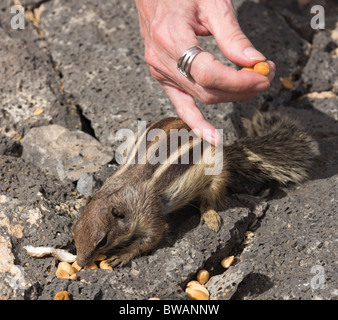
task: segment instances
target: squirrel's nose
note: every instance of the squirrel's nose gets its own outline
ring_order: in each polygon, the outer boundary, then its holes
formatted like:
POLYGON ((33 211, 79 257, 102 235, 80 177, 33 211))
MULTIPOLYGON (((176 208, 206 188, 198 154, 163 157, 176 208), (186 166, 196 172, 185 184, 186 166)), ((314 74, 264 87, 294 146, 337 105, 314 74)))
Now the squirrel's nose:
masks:
POLYGON ((84 268, 88 263, 87 259, 84 259, 86 258, 79 256, 81 255, 77 255, 76 260, 75 260, 79 267, 84 268))

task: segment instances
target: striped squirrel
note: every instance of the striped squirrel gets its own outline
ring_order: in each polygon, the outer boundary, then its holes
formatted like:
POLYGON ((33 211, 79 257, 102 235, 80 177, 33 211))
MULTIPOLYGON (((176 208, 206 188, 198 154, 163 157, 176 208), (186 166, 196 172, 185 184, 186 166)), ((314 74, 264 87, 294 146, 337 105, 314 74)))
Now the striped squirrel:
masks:
MULTIPOLYGON (((167 161, 151 164, 149 159, 142 163, 128 161, 113 175, 107 179, 99 191, 88 199, 84 208, 72 229, 77 251, 77 263, 82 267, 93 261, 98 254, 113 249, 118 252, 107 260, 111 266, 124 265, 136 256, 152 249, 160 242, 167 228, 165 215, 185 206, 195 199, 200 201, 201 219, 212 229, 217 231, 221 224, 221 219, 215 210, 226 198, 226 187, 232 179, 240 176, 251 182, 260 184, 275 181, 283 185, 302 182, 307 178, 313 160, 318 154, 317 144, 302 128, 298 122, 276 112, 258 113, 252 118, 247 137, 230 146, 223 146, 217 151, 215 147, 210 145, 201 154, 199 164, 191 160, 196 139, 182 139, 174 151, 170 150, 167 161), (205 169, 210 166, 210 157, 221 158, 221 170, 215 174, 206 174, 205 169), (179 159, 183 158, 183 154, 188 155, 189 163, 180 163, 179 159)), ((151 153, 156 154, 160 141, 167 149, 172 139, 170 132, 184 129, 191 132, 190 128, 181 120, 176 118, 166 118, 148 126, 142 135, 135 134, 135 144, 128 152, 128 159, 136 159, 140 152, 143 141, 147 152, 143 156, 151 153), (161 129, 164 135, 159 135, 157 140, 148 138, 152 129, 161 129)), ((196 138, 200 145, 204 140, 196 138)))

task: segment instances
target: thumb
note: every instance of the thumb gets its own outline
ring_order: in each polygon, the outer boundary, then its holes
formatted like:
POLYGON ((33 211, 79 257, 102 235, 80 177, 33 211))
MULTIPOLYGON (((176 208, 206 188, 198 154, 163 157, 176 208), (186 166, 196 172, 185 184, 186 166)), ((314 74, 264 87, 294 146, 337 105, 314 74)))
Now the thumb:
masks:
POLYGON ((209 6, 208 12, 209 16, 208 22, 210 31, 214 36, 223 54, 232 62, 240 66, 251 66, 260 61, 266 60, 265 56, 254 48, 252 44, 242 31, 239 25, 234 8, 233 7, 231 1, 223 1, 221 5, 209 6))

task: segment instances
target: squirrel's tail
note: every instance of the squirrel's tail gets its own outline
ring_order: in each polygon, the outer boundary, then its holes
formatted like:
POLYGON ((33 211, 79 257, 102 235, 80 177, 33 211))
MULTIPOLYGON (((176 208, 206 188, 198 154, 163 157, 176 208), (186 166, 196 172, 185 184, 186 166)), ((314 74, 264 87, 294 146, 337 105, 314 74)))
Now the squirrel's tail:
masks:
POLYGON ((269 112, 265 113, 257 113, 253 118, 251 122, 251 127, 248 131, 248 137, 231 146, 225 147, 225 153, 227 165, 230 172, 230 177, 239 174, 245 178, 252 182, 265 183, 271 181, 276 181, 284 185, 288 183, 299 183, 307 178, 312 167, 314 158, 319 155, 318 146, 314 139, 309 135, 305 131, 298 122, 276 112, 269 112))

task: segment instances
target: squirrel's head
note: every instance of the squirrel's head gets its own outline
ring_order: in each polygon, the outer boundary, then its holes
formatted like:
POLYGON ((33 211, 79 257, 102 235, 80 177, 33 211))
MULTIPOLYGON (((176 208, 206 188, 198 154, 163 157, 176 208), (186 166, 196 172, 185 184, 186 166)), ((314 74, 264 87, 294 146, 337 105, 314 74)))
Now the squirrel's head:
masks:
POLYGON ((93 198, 89 197, 84 208, 79 217, 75 222, 72 230, 77 251, 77 256, 76 260, 79 266, 83 267, 88 264, 94 261, 96 256, 101 253, 120 245, 125 241, 128 241, 130 237, 132 212, 128 211, 128 206, 125 205, 127 199, 122 199, 118 192, 115 194, 105 195, 98 193, 93 198))
POLYGON ((153 195, 147 192, 148 188, 138 185, 129 185, 118 189, 113 192, 107 188, 101 190, 91 198, 87 199, 86 205, 74 225, 72 230, 77 251, 77 256, 76 260, 79 266, 83 267, 88 264, 94 261, 97 255, 112 249, 117 249, 125 247, 133 238, 144 229, 144 225, 148 223, 147 219, 151 214, 153 210, 159 210, 160 206, 156 201, 153 195))

